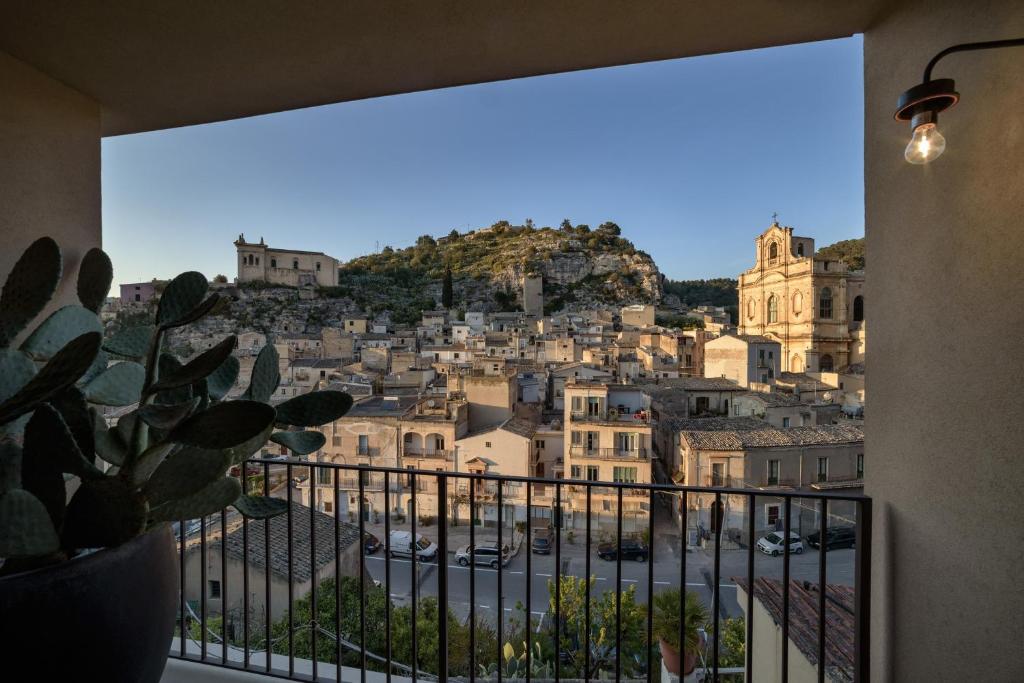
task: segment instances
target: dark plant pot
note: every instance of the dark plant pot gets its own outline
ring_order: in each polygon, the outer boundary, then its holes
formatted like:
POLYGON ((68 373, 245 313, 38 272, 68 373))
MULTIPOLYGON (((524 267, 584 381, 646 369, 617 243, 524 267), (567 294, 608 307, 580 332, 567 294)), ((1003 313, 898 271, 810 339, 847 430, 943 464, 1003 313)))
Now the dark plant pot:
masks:
POLYGON ((0 578, 0 657, 11 670, 22 670, 29 679, 43 681, 96 679, 106 682, 157 683, 162 676, 174 631, 178 596, 178 577, 175 541, 169 526, 165 525, 116 548, 106 549, 53 566, 0 578))

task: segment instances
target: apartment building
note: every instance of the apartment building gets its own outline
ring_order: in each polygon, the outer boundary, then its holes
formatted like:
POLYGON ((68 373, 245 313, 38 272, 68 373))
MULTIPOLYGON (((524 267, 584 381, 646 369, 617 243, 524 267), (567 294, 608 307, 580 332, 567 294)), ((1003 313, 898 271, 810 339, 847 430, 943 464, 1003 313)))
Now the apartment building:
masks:
MULTIPOLYGON (((635 386, 576 381, 566 385, 564 416, 566 446, 565 467, 570 479, 613 482, 648 483, 652 482, 651 459, 652 426, 650 419, 650 401, 643 391, 635 386)), ((617 503, 615 491, 595 488, 592 494, 592 522, 600 527, 612 518, 617 503)), ((624 498, 625 525, 637 530, 649 511, 645 495, 627 493, 624 498)), ((585 502, 581 496, 570 496, 567 511, 572 525, 585 525, 585 502)))
POLYGON ((743 387, 749 387, 753 384, 772 385, 781 373, 782 348, 780 342, 762 335, 723 335, 706 343, 704 352, 705 378, 726 378, 743 387))

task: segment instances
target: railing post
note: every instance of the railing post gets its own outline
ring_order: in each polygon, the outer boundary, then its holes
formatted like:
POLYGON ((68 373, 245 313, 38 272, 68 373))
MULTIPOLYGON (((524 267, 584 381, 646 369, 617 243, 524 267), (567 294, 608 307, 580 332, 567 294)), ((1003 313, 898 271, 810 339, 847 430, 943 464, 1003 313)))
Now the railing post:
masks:
MULTIPOLYGON (((438 548, 437 552, 438 578, 438 683, 446 683, 448 674, 448 651, 447 634, 448 628, 447 609, 448 605, 447 564, 447 508, 446 504, 447 492, 447 475, 440 471, 437 476, 437 484, 438 488, 437 499, 438 503, 437 508, 439 524, 438 529, 438 548)), ((414 538, 414 554, 416 547, 414 538)))
POLYGON ((870 634, 871 570, 872 518, 872 501, 868 497, 860 501, 857 512, 855 574, 855 601, 856 605, 854 645, 856 654, 854 670, 854 683, 868 683, 870 679, 870 634))

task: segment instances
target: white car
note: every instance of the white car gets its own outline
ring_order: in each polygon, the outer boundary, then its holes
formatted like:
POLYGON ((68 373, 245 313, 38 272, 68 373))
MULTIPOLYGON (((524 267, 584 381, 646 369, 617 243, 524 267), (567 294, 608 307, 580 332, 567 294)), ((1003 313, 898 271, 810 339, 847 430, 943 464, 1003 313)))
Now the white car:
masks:
MULTIPOLYGON (((756 545, 759 551, 772 556, 778 556, 784 552, 782 532, 771 532, 758 540, 756 545)), ((790 553, 799 554, 803 553, 804 547, 799 534, 791 531, 789 534, 789 547, 790 553)))
MULTIPOLYGON (((407 531, 392 531, 389 538, 388 549, 390 557, 412 557, 413 549, 412 534, 407 531)), ((416 536, 415 551, 418 560, 430 561, 437 557, 438 549, 437 545, 417 532, 416 536)))

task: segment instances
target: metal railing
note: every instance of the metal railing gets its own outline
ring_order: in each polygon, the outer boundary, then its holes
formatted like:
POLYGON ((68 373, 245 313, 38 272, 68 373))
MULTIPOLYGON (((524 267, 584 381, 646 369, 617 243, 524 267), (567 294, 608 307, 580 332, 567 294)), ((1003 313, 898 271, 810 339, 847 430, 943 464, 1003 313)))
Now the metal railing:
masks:
POLYGON ((454 458, 454 451, 449 449, 431 449, 421 448, 403 447, 402 452, 403 457, 450 459, 454 458))
POLYGON ((648 452, 646 448, 640 447, 633 449, 607 448, 590 448, 580 445, 570 445, 570 455, 574 457, 609 460, 648 460, 648 452))
POLYGON ((650 423, 650 412, 634 413, 624 412, 620 413, 613 410, 609 410, 596 413, 580 412, 572 411, 570 414, 571 421, 579 422, 604 423, 611 423, 629 425, 645 425, 650 423))
MULTIPOLYGON (((286 500, 288 512, 271 520, 249 519, 227 509, 196 522, 181 520, 179 538, 180 603, 173 657, 293 680, 341 680, 344 666, 346 681, 375 672, 378 680, 496 681, 504 679, 655 681, 661 673, 654 623, 655 584, 691 587, 698 542, 687 531, 700 525, 701 501, 711 500, 708 511, 720 521, 712 526, 706 571, 708 621, 698 625, 706 637, 697 655, 706 682, 742 672, 749 682, 753 668, 755 579, 773 581, 755 570, 755 550, 764 498, 781 507, 781 529, 795 529, 809 510, 818 520, 810 529, 825 536, 833 517, 852 522, 856 531, 852 583, 849 620, 839 624, 837 603, 831 597, 826 620, 826 593, 835 593, 827 578, 836 565, 820 553, 815 567, 804 562, 794 569, 789 544, 774 561, 782 563, 777 617, 782 646, 771 656, 783 681, 789 676, 792 632, 822 682, 836 666, 855 681, 868 681, 872 530, 871 500, 861 495, 562 480, 322 463, 288 463, 284 487, 269 487, 271 460, 251 460, 264 474, 241 481, 244 493, 286 500), (553 494, 549 531, 552 575, 541 613, 534 610, 531 579, 507 589, 514 576, 533 577, 537 561, 530 551, 535 525, 533 495, 553 494), (737 654, 722 636, 724 553, 746 590, 743 649, 737 654), (357 501, 346 522, 337 503, 325 515, 315 497, 308 506, 295 501, 293 481, 299 469, 312 481, 323 481, 328 471, 334 502, 345 499, 338 482, 353 476, 358 480, 357 501), (613 547, 614 589, 598 595, 597 573, 612 574, 612 563, 591 563, 597 550, 592 527, 603 522, 594 491, 616 497, 612 542, 600 544, 603 559, 613 547), (651 541, 633 578, 624 579, 624 521, 628 518, 651 541), (498 548, 510 543, 515 567, 477 567, 475 549, 480 534, 494 535, 498 548), (436 549, 392 560, 393 538, 418 538, 421 532, 436 533, 436 549), (732 521, 723 506, 738 496, 746 498, 739 529, 728 529, 730 538, 746 539, 742 550, 723 550, 723 531, 732 521), (420 508, 416 496, 395 492, 394 481, 430 481, 442 495, 420 508), (450 498, 466 487, 470 494, 457 505, 486 526, 449 524, 450 498), (468 533, 469 562, 449 565, 450 540, 458 533, 468 533), (376 495, 382 498, 381 546, 371 546, 367 532, 376 495), (396 562, 408 564, 408 597, 395 601, 396 562), (501 649, 525 640, 524 661, 512 672, 501 649), (623 500, 644 495, 649 513, 626 512, 623 500), (525 511, 507 505, 506 490, 525 490, 525 511), (504 614, 517 611, 519 591, 525 592, 525 626, 504 614), (656 537, 655 511, 668 517, 673 528, 656 537), (815 601, 807 600, 810 570, 816 572, 818 591, 815 601), (365 483, 372 476, 382 479, 381 491, 373 494, 365 483), (655 562, 673 567, 654 581, 655 562), (791 631, 791 610, 801 610, 796 632, 791 631), (735 667, 722 665, 726 654, 743 662, 735 667), (494 491, 493 502, 481 494, 486 487, 494 491), (367 557, 375 554, 372 582, 367 557), (469 612, 463 623, 454 607, 469 612), (569 543, 576 548, 564 564, 569 543), (849 639, 849 652, 836 648, 849 639), (586 541, 572 538, 578 530, 586 541)), ((687 589, 679 591, 679 643, 687 640, 687 589)))

